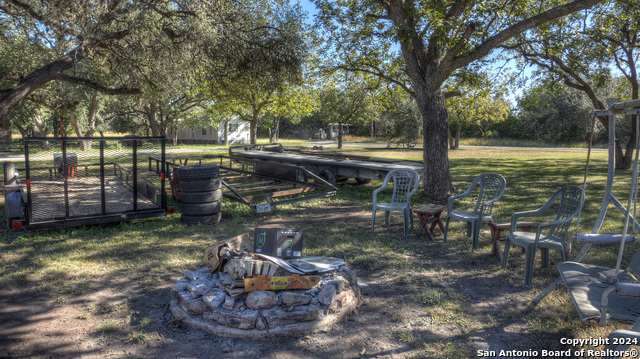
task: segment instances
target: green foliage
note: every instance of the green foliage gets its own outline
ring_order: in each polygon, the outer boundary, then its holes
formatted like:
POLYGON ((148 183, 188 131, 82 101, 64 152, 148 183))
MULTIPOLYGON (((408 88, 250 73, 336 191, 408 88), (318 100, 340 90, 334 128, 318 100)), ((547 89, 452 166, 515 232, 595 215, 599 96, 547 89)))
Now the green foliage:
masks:
POLYGON ((248 23, 252 24, 250 29, 242 29, 223 38, 206 48, 207 56, 219 59, 202 70, 206 80, 203 88, 214 102, 214 106, 219 113, 236 116, 243 120, 251 122, 251 142, 256 143, 256 130, 261 114, 270 108, 271 113, 279 113, 285 109, 289 109, 296 106, 296 102, 292 101, 296 91, 296 86, 302 83, 303 63, 307 55, 307 46, 304 38, 303 15, 299 5, 293 5, 286 1, 278 2, 262 0, 255 2, 251 13, 246 14, 248 23), (227 55, 220 58, 221 53, 227 55))
POLYGON ((538 86, 527 90, 518 103, 519 115, 524 131, 528 133, 530 138, 550 143, 588 142, 591 125, 592 107, 581 92, 572 89, 556 90, 543 86, 538 86))
POLYGON ((458 147, 462 126, 473 127, 480 131, 481 137, 488 138, 497 136, 497 134, 490 129, 492 125, 506 120, 510 110, 509 105, 503 96, 506 89, 505 80, 497 79, 490 79, 486 73, 475 73, 471 74, 468 70, 466 77, 467 80, 459 84, 458 88, 461 92, 461 95, 449 98, 447 101, 447 106, 449 117, 450 131, 455 138, 455 144, 453 148, 458 147))
POLYGON ((342 125, 349 124, 363 124, 375 120, 377 115, 377 109, 375 105, 374 89, 364 76, 346 76, 335 82, 329 79, 320 93, 320 106, 318 110, 317 117, 321 119, 324 125, 333 124, 338 124, 338 148, 342 148, 342 138, 343 130, 342 125))
POLYGON ((394 142, 405 147, 413 147, 418 143, 421 138, 422 132, 422 118, 414 101, 409 101, 397 103, 395 107, 382 112, 376 124, 377 128, 378 134, 388 139, 389 142, 394 142))

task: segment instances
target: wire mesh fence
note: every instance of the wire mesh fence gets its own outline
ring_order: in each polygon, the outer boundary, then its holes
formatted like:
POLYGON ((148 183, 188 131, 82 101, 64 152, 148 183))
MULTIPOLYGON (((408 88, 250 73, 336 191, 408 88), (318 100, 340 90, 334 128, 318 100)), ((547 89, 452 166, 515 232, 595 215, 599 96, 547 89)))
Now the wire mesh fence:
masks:
POLYGON ((108 217, 112 220, 119 217, 123 220, 134 218, 157 216, 157 211, 165 211, 166 204, 164 176, 161 168, 152 168, 149 158, 154 157, 159 158, 164 157, 164 139, 157 137, 128 137, 124 138, 65 138, 61 139, 43 138, 25 138, 25 176, 27 191, 27 222, 31 225, 44 222, 89 219, 99 222, 108 217))

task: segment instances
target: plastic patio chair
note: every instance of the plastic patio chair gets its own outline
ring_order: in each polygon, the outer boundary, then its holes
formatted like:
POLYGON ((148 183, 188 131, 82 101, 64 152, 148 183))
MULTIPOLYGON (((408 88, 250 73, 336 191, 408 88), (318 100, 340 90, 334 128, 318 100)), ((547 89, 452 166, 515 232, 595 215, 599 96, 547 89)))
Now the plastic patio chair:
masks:
POLYGON ((403 214, 404 234, 405 238, 408 234, 408 222, 413 230, 413 219, 410 200, 412 195, 416 192, 419 184, 419 175, 414 169, 393 169, 387 174, 381 187, 373 191, 373 199, 372 222, 371 230, 374 231, 376 212, 379 209, 385 211, 385 225, 389 226, 390 211, 401 211, 403 214), (393 182, 393 191, 390 203, 377 203, 377 194, 386 189, 390 181, 393 182))
POLYGON ((534 262, 537 249, 542 249, 543 268, 549 267, 549 249, 553 248, 561 251, 563 263, 566 259, 566 238, 573 218, 577 216, 584 202, 584 191, 579 186, 566 186, 559 189, 548 201, 545 205, 536 210, 514 213, 511 220, 511 232, 506 239, 502 266, 506 268, 510 245, 514 244, 525 248, 525 274, 524 287, 531 287, 532 282, 534 262), (553 206, 556 201, 560 201, 557 213, 553 221, 541 223, 535 232, 522 232, 516 231, 516 223, 520 217, 541 215, 546 212, 553 206), (541 232, 543 228, 548 228, 548 233, 544 236, 541 232))
POLYGON ((506 181, 503 176, 496 173, 485 173, 476 177, 465 192, 455 196, 449 197, 447 205, 447 214, 443 241, 446 242, 450 219, 467 222, 469 225, 467 232, 467 236, 472 236, 472 251, 478 248, 479 233, 482 222, 492 220, 492 211, 494 203, 499 200, 502 196, 506 187, 506 181), (475 206, 473 211, 453 211, 453 205, 455 200, 466 197, 469 197, 476 186, 479 186, 479 192, 475 206))

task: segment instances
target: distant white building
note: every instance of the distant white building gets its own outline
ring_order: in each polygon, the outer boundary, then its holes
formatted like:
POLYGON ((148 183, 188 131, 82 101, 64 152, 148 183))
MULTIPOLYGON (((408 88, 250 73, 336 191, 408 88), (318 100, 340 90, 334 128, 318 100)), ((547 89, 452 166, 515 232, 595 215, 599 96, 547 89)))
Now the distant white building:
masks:
MULTIPOLYGON (((212 126, 192 128, 186 125, 177 131, 177 144, 223 144, 225 136, 225 123, 216 126, 212 126)), ((228 138, 229 144, 250 143, 250 126, 249 122, 236 119, 230 119, 226 124, 228 127, 228 138)), ((170 130, 166 137, 170 140, 173 138, 170 130)))

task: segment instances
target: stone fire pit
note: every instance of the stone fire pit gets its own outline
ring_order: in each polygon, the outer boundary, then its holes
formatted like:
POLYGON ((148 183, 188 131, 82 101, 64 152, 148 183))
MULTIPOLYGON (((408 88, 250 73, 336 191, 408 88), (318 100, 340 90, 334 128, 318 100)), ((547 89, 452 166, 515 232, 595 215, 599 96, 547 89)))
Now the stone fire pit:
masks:
POLYGON ((355 273, 345 265, 334 271, 320 274, 321 278, 320 282, 315 288, 305 290, 256 291, 233 296, 226 293, 219 285, 219 274, 209 272, 207 267, 191 272, 186 272, 184 278, 178 280, 173 290, 170 308, 174 318, 192 327, 212 333, 219 336, 252 339, 264 339, 282 336, 298 336, 329 329, 346 315, 354 311, 359 303, 360 294, 355 273))

